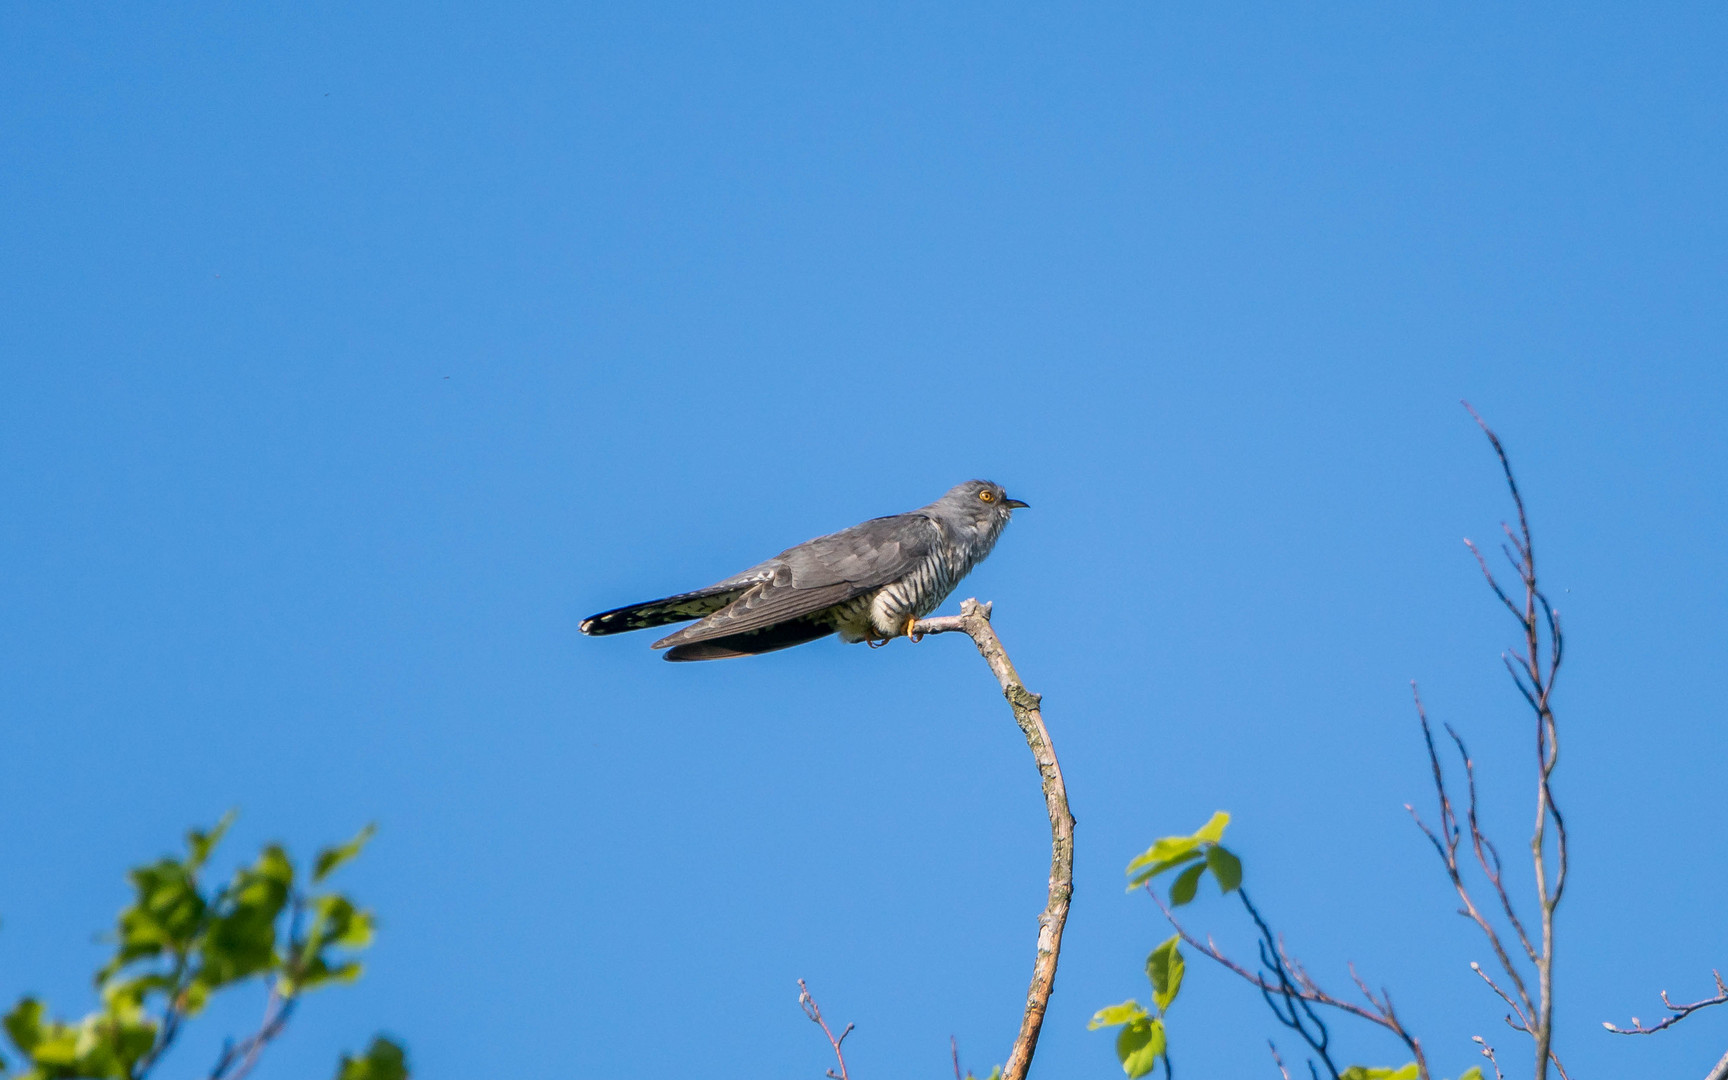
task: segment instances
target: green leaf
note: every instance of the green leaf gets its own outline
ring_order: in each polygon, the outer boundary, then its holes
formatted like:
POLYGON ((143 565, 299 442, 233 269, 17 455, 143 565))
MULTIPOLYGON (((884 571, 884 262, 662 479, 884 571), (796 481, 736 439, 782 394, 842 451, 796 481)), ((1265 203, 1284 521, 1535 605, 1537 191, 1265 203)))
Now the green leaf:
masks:
POLYGON ((356 908, 347 897, 336 894, 313 897, 310 903, 313 915, 311 926, 283 973, 279 986, 284 994, 292 994, 339 982, 352 982, 359 978, 363 970, 360 964, 352 959, 342 960, 327 955, 326 950, 336 948, 359 950, 368 947, 373 939, 375 924, 372 913, 356 908))
POLYGON ((337 868, 356 857, 376 832, 376 824, 369 824, 346 844, 321 850, 315 859, 312 878, 313 883, 320 883, 337 868))
POLYGON ((1173 883, 1170 890, 1170 903, 1174 906, 1183 906, 1194 899, 1200 877, 1206 868, 1206 863, 1197 863, 1181 873, 1173 883))
POLYGON ((76 1030, 75 1055, 75 1075, 82 1077, 99 1077, 108 1080, 129 1080, 134 1074, 136 1064, 156 1043, 157 1024, 143 1015, 140 1009, 131 1008, 91 1014, 84 1019, 76 1030))
POLYGON ((267 845, 252 866, 239 870, 218 902, 218 912, 206 931, 201 950, 202 961, 197 980, 205 988, 214 989, 275 969, 282 962, 277 950, 276 924, 288 901, 294 874, 293 866, 281 846, 267 845))
POLYGON ((1097 1011, 1088 1026, 1088 1030, 1095 1030, 1102 1027, 1115 1026, 1131 1022, 1149 1016, 1146 1010, 1135 1000, 1131 999, 1120 1004, 1104 1008, 1097 1011))
POLYGON ((191 869, 169 858, 132 869, 128 875, 135 889, 135 903, 120 912, 117 937, 120 944, 116 954, 98 975, 98 982, 103 981, 134 960, 161 955, 165 952, 187 952, 204 924, 208 905, 198 890, 191 869))
POLYGON ((314 897, 311 903, 316 916, 307 938, 308 949, 314 951, 330 945, 353 949, 362 949, 370 945, 374 932, 374 918, 370 912, 359 909, 346 897, 338 894, 314 897))
POLYGON ((114 1012, 141 1011, 145 1001, 150 994, 157 993, 168 995, 175 991, 176 981, 171 975, 159 973, 148 973, 134 978, 113 980, 104 983, 101 988, 101 994, 105 1007, 114 1012))
POLYGON ((1185 971, 1185 962, 1179 950, 1180 935, 1174 935, 1154 949, 1148 957, 1146 964, 1146 970, 1153 989, 1154 1002, 1160 1014, 1164 1013, 1177 997, 1185 971))
POLYGON ((375 1036, 364 1056, 357 1059, 343 1054, 334 1080, 407 1080, 410 1075, 403 1046, 383 1036, 375 1036))
POLYGON ((1238 888, 1242 879, 1242 867, 1239 859, 1221 846, 1215 844, 1207 850, 1206 857, 1207 863, 1216 878, 1223 893, 1227 894, 1238 888))
POLYGON ((36 998, 24 997, 4 1018, 3 1025, 9 1037, 20 1052, 26 1055, 32 1055, 45 1036, 43 1029, 45 1004, 36 998))
POLYGON ((1124 1027, 1117 1039, 1116 1051, 1125 1073, 1131 1080, 1151 1073, 1165 1048, 1166 1038, 1162 1022, 1155 1018, 1143 1018, 1134 1021, 1124 1027))
POLYGON ((229 810, 208 833, 195 830, 189 831, 187 835, 188 858, 185 865, 188 871, 195 872, 204 865, 215 848, 232 825, 237 816, 237 811, 229 810))
MULTIPOLYGON (((1202 853, 1198 848, 1191 847, 1170 858, 1142 864, 1137 873, 1132 863, 1129 870, 1130 879, 1127 891, 1131 892, 1155 877, 1175 867, 1203 857, 1202 853)), ((1178 838, 1185 842, 1189 838, 1178 838)))
POLYGON ((1473 1066, 1459 1076, 1458 1080, 1484 1080, 1482 1071, 1479 1066, 1473 1066))
POLYGON ((1208 843, 1215 844, 1221 841, 1222 836, 1231 819, 1230 813, 1221 810, 1215 812, 1211 817, 1208 822, 1192 835, 1192 839, 1198 843, 1208 843))
MULTIPOLYGON (((1417 1065, 1414 1061, 1398 1069, 1368 1067, 1354 1064, 1340 1074, 1341 1080, 1417 1080, 1419 1073, 1417 1065)), ((1480 1078, 1480 1069, 1475 1070, 1480 1078)))
POLYGON ((313 990, 335 983, 351 983, 357 981, 364 972, 363 965, 357 961, 348 961, 331 966, 323 956, 313 958, 294 978, 283 977, 280 991, 286 996, 313 990))
POLYGON ((38 1078, 93 1075, 79 1069, 81 1028, 48 1019, 45 1006, 39 999, 26 997, 0 1022, 15 1045, 34 1068, 25 1076, 31 1080, 38 1078))
POLYGON ((1191 837, 1166 837, 1158 839, 1148 850, 1127 864, 1126 872, 1131 879, 1131 888, 1181 863, 1200 857, 1198 841, 1191 837))

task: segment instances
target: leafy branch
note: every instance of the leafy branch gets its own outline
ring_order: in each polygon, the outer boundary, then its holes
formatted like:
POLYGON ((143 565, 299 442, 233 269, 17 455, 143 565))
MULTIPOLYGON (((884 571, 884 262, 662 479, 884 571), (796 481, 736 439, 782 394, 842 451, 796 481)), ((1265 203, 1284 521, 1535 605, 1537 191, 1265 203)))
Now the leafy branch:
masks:
MULTIPOLYGON (((238 869, 226 883, 207 889, 202 880, 208 861, 235 818, 230 812, 211 831, 190 831, 184 858, 165 857, 129 872, 135 898, 118 917, 114 955, 93 977, 102 1006, 75 1023, 51 1018, 43 1001, 26 995, 0 1022, 27 1066, 19 1080, 146 1080, 176 1042, 185 1024, 203 1012, 214 994, 256 981, 267 985, 266 1005, 258 1028, 238 1041, 230 1039, 207 1075, 208 1080, 245 1080, 268 1045, 283 1033, 304 993, 357 979, 363 971, 357 955, 373 941, 374 917, 338 891, 306 891, 298 883, 302 878, 281 845, 267 844, 251 864, 238 869)), ((402 1048, 380 1037, 361 1059, 343 1057, 337 1080, 407 1080, 402 1048)), ((304 881, 315 889, 360 852, 375 830, 369 826, 347 843, 320 851, 304 881)))
MULTIPOLYGON (((1221 810, 1192 835, 1163 837, 1128 864, 1129 890, 1144 887, 1177 933, 1147 959, 1156 995, 1159 985, 1152 960, 1165 951, 1180 973, 1182 961, 1177 942, 1183 943, 1257 988, 1280 1023, 1299 1035, 1319 1061, 1309 1060, 1310 1075, 1339 1080, 1428 1080, 1429 1073, 1420 1042, 1404 1027, 1386 990, 1375 993, 1352 969, 1351 974, 1367 1005, 1341 999, 1323 990, 1300 963, 1292 957, 1242 887, 1242 861, 1220 843, 1231 817, 1221 810), (1210 873, 1224 895, 1235 894, 1260 934, 1258 971, 1225 955, 1210 937, 1202 941, 1178 920, 1174 910, 1195 900, 1202 877, 1210 873), (1339 1010, 1384 1027, 1407 1045, 1416 1060, 1396 1070, 1354 1065, 1340 1070, 1334 1060, 1329 1030, 1316 1009, 1317 1005, 1339 1010), (1180 868, 1165 900, 1153 889, 1153 879, 1180 868)), ((1132 1023, 1157 1024, 1153 1032, 1168 1073, 1168 1060, 1162 1019, 1167 1003, 1159 1003, 1159 1015, 1153 1018, 1132 1001, 1098 1012, 1091 1027, 1132 1023)), ((1154 1062, 1127 1054, 1120 1037, 1117 1054, 1129 1078, 1151 1074, 1154 1062)), ((1272 1053, 1281 1071, 1284 1067, 1274 1045, 1272 1053)), ((1459 1080, 1481 1080, 1468 1071, 1459 1080)))

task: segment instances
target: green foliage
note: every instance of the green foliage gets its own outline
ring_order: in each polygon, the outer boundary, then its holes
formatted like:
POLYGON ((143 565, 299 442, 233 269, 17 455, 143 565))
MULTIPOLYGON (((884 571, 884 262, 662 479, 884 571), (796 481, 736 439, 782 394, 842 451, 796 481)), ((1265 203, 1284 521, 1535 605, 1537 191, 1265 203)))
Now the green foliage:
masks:
POLYGON ((1088 1026, 1088 1030, 1096 1030, 1100 1028, 1122 1025, 1148 1016, 1147 1012, 1134 998, 1120 1004, 1106 1007, 1097 1011, 1088 1026))
POLYGON ((1146 1076, 1154 1070, 1160 1057, 1166 1049, 1166 1039, 1163 1023, 1159 1018, 1142 1017, 1122 1027, 1116 1042, 1116 1052, 1126 1075, 1131 1079, 1146 1076))
POLYGON ((1223 811, 1215 811, 1207 823, 1194 833, 1192 838, 1205 843, 1220 843, 1224 831, 1231 819, 1230 813, 1223 811))
POLYGON ((381 1035, 373 1039, 364 1056, 356 1058, 343 1054, 334 1080, 406 1080, 409 1076, 404 1048, 399 1044, 381 1035))
MULTIPOLYGON (((1150 1075, 1161 1058, 1169 1072, 1165 1015, 1180 991, 1186 964, 1180 950, 1179 934, 1158 945, 1147 958, 1145 970, 1153 992, 1154 1015, 1132 1000, 1097 1011, 1089 1028, 1120 1027, 1116 1047, 1117 1055, 1128 1078, 1150 1075)), ((1161 837, 1126 866, 1130 891, 1148 884, 1166 872, 1182 868, 1170 885, 1169 898, 1170 906, 1182 906, 1195 900, 1201 879, 1210 872, 1225 895, 1240 888, 1243 873, 1240 859, 1220 844, 1231 817, 1227 812, 1217 811, 1192 835, 1161 837)))
MULTIPOLYGON (((296 887, 297 872, 283 848, 267 844, 251 864, 240 867, 224 885, 206 887, 200 876, 235 817, 230 812, 209 831, 189 831, 184 858, 162 858, 129 871, 133 900, 118 916, 112 957, 94 976, 102 1006, 76 1022, 53 1019, 42 1001, 25 996, 0 1022, 25 1066, 17 1080, 143 1080, 171 1045, 183 1023, 202 1012, 213 994, 257 979, 271 988, 265 1024, 241 1046, 260 1047, 280 1033, 295 997, 318 986, 356 979, 362 970, 352 955, 371 944, 374 918, 340 893, 305 894, 296 887)), ((399 1046, 380 1039, 360 1062, 374 1071, 353 1073, 358 1080, 405 1077, 399 1046), (389 1048, 395 1048, 397 1072, 387 1072, 389 1048)), ((347 844, 319 853, 311 878, 314 885, 357 854, 373 833, 370 826, 347 844)))
MULTIPOLYGON (((1385 1068, 1373 1068, 1357 1065, 1350 1066, 1340 1074, 1341 1080, 1417 1080, 1419 1073, 1416 1062, 1412 1061, 1405 1066, 1397 1069, 1385 1068)), ((1477 1074, 1477 1080, 1480 1080, 1480 1070, 1474 1070, 1477 1074)))
POLYGON ((1121 1027, 1116 1042, 1116 1052, 1126 1075, 1133 1080, 1151 1073, 1167 1046, 1162 1018, 1152 1016, 1135 1001, 1131 1000, 1121 1004, 1100 1009, 1089 1024, 1089 1031, 1105 1027, 1121 1027))
MULTIPOLYGON (((336 869, 345 863, 355 858, 376 832, 376 825, 370 824, 347 843, 339 846, 323 849, 315 858, 312 879, 314 884, 320 883, 336 869)), ((378 1044, 379 1040, 375 1040, 374 1047, 378 1044)))
POLYGON ((1229 893, 1241 886, 1242 868, 1240 860, 1220 844, 1231 817, 1227 812, 1217 810, 1200 829, 1190 835, 1159 838, 1148 850, 1129 862, 1126 870, 1130 891, 1145 885, 1167 871, 1189 864, 1175 880, 1170 890, 1171 904, 1176 907, 1191 902, 1196 894, 1200 878, 1210 870, 1223 893, 1229 893))
POLYGON ((1201 874, 1207 869, 1207 863, 1201 862, 1191 866, 1178 875, 1170 889, 1170 903, 1174 906, 1184 905, 1192 901, 1196 894, 1201 874))
POLYGON ((143 1016, 141 1009, 126 1002, 111 1002, 111 1009, 91 1014, 78 1024, 64 1024, 47 1018, 45 1004, 34 998, 24 998, 3 1020, 5 1031, 15 1047, 33 1067, 22 1076, 27 1080, 58 1080, 77 1077, 126 1079, 131 1076, 133 1064, 151 1049, 157 1037, 158 1025, 143 1016))
POLYGON ((1173 936, 1153 949, 1147 958, 1145 968, 1152 990, 1156 1015, 1150 1013, 1134 999, 1098 1010, 1089 1024, 1089 1030, 1120 1026, 1115 1051, 1125 1073, 1131 1080, 1151 1074, 1160 1059, 1164 1058, 1168 1074, 1167 1041, 1164 1015, 1179 993, 1186 964, 1179 950, 1180 936, 1173 936))
POLYGON ((1225 895, 1240 887, 1242 876, 1242 866, 1239 858, 1224 848, 1215 844, 1206 851, 1206 862, 1225 895))
POLYGON ((1180 989, 1185 969, 1185 962, 1179 950, 1180 936, 1174 935, 1149 953, 1146 964, 1146 971, 1153 990, 1155 1006, 1161 1014, 1173 1003, 1180 989))
MULTIPOLYGON (((1161 1058, 1169 1072, 1165 1015, 1180 991, 1185 969, 1180 933, 1164 941, 1147 956, 1145 970, 1153 991, 1154 1013, 1150 1013, 1134 999, 1098 1010, 1088 1028, 1120 1027, 1115 1050, 1125 1072, 1131 1080, 1151 1074, 1161 1058)), ((1244 872, 1239 858, 1220 844, 1231 815, 1219 810, 1200 829, 1187 836, 1162 837, 1126 866, 1130 892, 1167 872, 1183 866, 1170 885, 1169 902, 1172 908, 1193 902, 1203 875, 1210 871, 1224 895, 1238 891, 1244 872)), ((1341 1080, 1417 1080, 1419 1072, 1415 1061, 1397 1069, 1352 1065, 1341 1074, 1341 1080)), ((1480 1067, 1472 1067, 1459 1076, 1458 1080, 1484 1080, 1480 1067)))
MULTIPOLYGON (((1398 1069, 1369 1067, 1358 1065, 1350 1066, 1340 1074, 1341 1080, 1417 1080, 1420 1074, 1417 1063, 1413 1061, 1398 1069)), ((1485 1080, 1479 1066, 1472 1066, 1459 1076, 1457 1080, 1485 1080)))

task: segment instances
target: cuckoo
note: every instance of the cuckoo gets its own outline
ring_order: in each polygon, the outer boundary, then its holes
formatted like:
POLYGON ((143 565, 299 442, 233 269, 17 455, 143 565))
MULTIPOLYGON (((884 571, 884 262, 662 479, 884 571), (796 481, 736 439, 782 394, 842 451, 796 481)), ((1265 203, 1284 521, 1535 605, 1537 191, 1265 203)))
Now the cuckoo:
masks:
POLYGON ((698 619, 653 644, 671 661, 698 661, 754 655, 794 646, 837 632, 843 641, 881 644, 897 636, 911 636, 915 621, 931 613, 993 548, 1012 511, 1029 505, 1008 497, 1000 485, 975 479, 956 486, 938 500, 915 511, 882 517, 797 545, 764 562, 706 588, 596 614, 579 624, 584 635, 605 635, 698 619))

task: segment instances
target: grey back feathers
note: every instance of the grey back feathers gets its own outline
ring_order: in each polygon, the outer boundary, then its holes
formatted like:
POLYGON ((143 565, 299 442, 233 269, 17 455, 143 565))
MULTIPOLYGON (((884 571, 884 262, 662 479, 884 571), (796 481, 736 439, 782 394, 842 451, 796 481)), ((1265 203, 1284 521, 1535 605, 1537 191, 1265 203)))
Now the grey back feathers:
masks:
POLYGON ((774 651, 838 632, 844 641, 881 641, 909 633, 911 623, 935 610, 966 574, 989 554, 1013 510, 1028 505, 1008 497, 999 485, 977 479, 956 486, 935 502, 912 512, 873 519, 836 533, 810 540, 707 588, 603 612, 582 621, 581 631, 594 636, 698 620, 653 644, 670 650, 665 659, 677 661, 716 659, 774 651))

